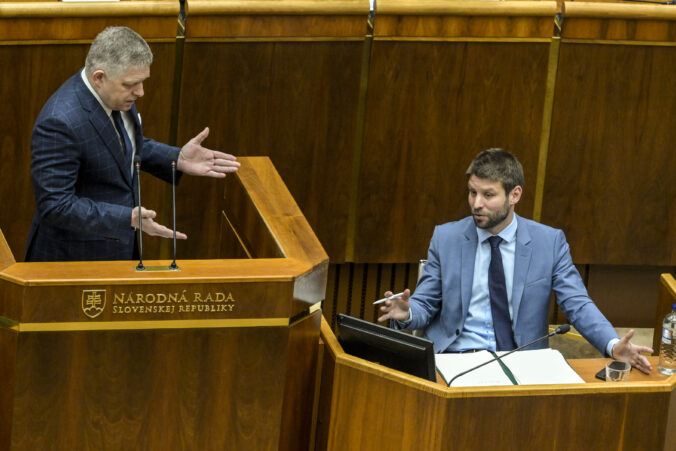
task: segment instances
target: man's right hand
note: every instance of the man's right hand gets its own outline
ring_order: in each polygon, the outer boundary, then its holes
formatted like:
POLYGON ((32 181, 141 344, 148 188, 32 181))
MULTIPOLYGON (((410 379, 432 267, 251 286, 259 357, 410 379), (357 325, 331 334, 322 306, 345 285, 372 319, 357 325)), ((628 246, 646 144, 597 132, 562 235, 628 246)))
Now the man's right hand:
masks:
MULTIPOLYGON (((152 210, 148 210, 142 207, 141 206, 142 216, 142 231, 152 236, 158 236, 168 238, 173 238, 173 231, 170 229, 154 221, 156 216, 156 212, 152 210)), ((131 222, 131 226, 134 228, 139 228, 139 206, 132 209, 131 222)), ((187 235, 177 231, 176 234, 176 239, 187 239, 187 235)))
MULTIPOLYGON (((380 308, 380 310, 385 313, 378 318, 379 323, 389 320, 407 321, 410 317, 410 290, 406 289, 402 295, 390 300, 384 301, 384 303, 380 308)), ((393 294, 390 290, 384 293, 384 297, 389 297, 393 294)))

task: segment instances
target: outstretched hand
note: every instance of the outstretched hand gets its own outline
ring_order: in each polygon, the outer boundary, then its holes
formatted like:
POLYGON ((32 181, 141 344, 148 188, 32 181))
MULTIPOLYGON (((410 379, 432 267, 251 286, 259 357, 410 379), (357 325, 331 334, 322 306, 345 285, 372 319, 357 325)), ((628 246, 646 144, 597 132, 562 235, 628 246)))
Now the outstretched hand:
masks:
POLYGON ((209 134, 209 129, 207 126, 203 131, 186 143, 180 151, 177 163, 177 169, 184 173, 197 176, 205 176, 219 178, 224 178, 227 173, 232 173, 237 171, 240 165, 235 156, 203 147, 202 142, 206 139, 209 134))
MULTIPOLYGON (((378 318, 379 323, 389 320, 407 321, 410 317, 410 290, 406 289, 402 295, 390 300, 384 302, 380 309, 380 310, 385 313, 378 318)), ((390 291, 384 293, 384 297, 389 297, 394 294, 390 291)))
POLYGON ((652 354, 653 350, 649 347, 634 345, 630 341, 634 334, 634 330, 632 329, 613 346, 612 353, 614 359, 624 361, 629 363, 634 367, 647 374, 651 373, 652 367, 648 360, 642 353, 652 354))
MULTIPOLYGON (((173 238, 173 230, 153 221, 156 216, 156 211, 146 209, 141 206, 142 216, 142 231, 151 236, 158 236, 166 238, 173 238)), ((139 206, 132 209, 131 223, 132 227, 139 228, 139 206)), ((186 234, 176 231, 176 239, 187 239, 187 235, 186 234)))

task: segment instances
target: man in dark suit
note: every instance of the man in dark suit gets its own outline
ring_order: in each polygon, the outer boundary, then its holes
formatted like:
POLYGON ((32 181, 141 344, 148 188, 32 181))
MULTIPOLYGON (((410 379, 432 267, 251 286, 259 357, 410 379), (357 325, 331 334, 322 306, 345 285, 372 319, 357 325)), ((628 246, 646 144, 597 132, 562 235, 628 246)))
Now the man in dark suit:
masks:
MULTIPOLYGON (((436 352, 465 352, 483 349, 505 351, 514 349, 547 334, 550 297, 553 290, 558 304, 571 322, 601 353, 628 362, 648 374, 651 370, 650 362, 640 353, 653 353, 651 348, 631 344, 633 330, 621 339, 588 295, 581 278, 572 261, 567 243, 563 232, 516 215, 514 209, 521 196, 524 179, 522 166, 513 155, 501 149, 489 149, 479 154, 467 170, 469 204, 472 216, 436 227, 430 244, 427 263, 413 295, 406 289, 403 294, 384 303, 379 321, 391 320, 394 326, 406 329, 425 329, 425 335, 433 341, 436 352)), ((540 342, 528 349, 545 347, 547 342, 540 342)), ((392 292, 386 292, 385 297, 392 297, 392 292)))
MULTIPOLYGON (((35 191, 36 209, 27 241, 26 261, 128 260, 136 257, 136 230, 141 216, 143 232, 155 236, 172 237, 173 231, 155 222, 156 212, 134 206, 138 181, 132 166, 134 154, 140 157, 142 169, 166 181, 171 182, 171 161, 177 161, 178 177, 181 173, 214 177, 225 177, 227 173, 237 171, 239 164, 234 156, 205 148, 201 144, 210 131, 206 128, 180 149, 143 137, 141 119, 134 102, 144 94, 143 83, 149 76, 153 55, 147 43, 136 33, 127 27, 109 27, 100 33, 91 45, 84 68, 64 83, 47 102, 36 120, 31 139, 31 174, 35 191)), ((176 238, 187 239, 185 235, 179 232, 176 238)))

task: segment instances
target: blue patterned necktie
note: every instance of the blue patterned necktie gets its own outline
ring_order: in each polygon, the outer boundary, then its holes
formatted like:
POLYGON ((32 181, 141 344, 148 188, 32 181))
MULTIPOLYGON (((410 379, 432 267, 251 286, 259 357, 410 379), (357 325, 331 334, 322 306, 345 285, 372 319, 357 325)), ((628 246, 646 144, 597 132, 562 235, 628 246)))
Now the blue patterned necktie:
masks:
POLYGON ((498 236, 493 236, 488 238, 491 248, 491 259, 489 267, 488 282, 491 309, 496 342, 498 351, 507 351, 515 349, 517 347, 514 339, 509 311, 505 281, 500 245, 502 238, 498 236))

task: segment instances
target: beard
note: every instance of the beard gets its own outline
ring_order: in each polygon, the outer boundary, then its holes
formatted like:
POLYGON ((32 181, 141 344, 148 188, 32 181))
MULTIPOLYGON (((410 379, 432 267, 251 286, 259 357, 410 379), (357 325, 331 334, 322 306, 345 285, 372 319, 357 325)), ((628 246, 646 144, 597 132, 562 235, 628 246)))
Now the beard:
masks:
POLYGON ((505 221, 508 216, 510 212, 510 207, 509 202, 507 199, 502 209, 498 210, 493 213, 483 213, 479 210, 473 210, 472 213, 477 214, 484 215, 484 220, 482 223, 478 222, 476 218, 473 217, 475 224, 478 228, 485 229, 490 229, 496 226, 505 221))

